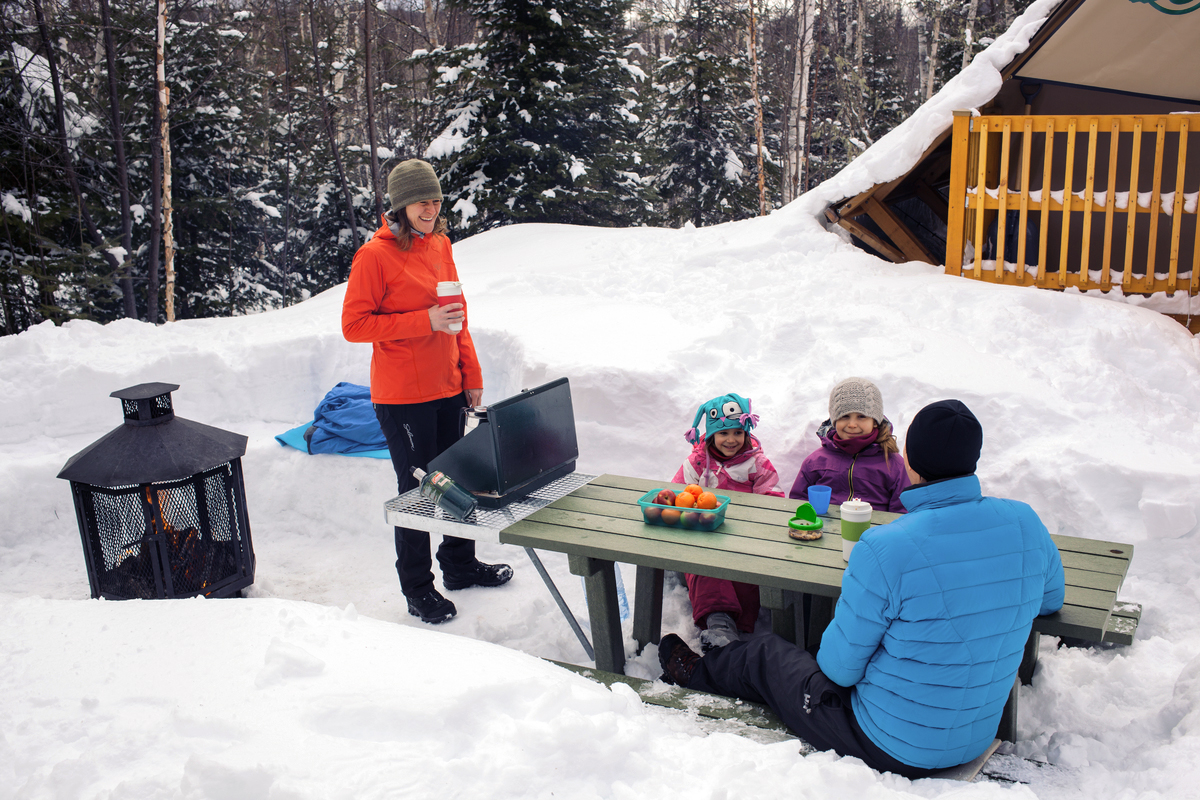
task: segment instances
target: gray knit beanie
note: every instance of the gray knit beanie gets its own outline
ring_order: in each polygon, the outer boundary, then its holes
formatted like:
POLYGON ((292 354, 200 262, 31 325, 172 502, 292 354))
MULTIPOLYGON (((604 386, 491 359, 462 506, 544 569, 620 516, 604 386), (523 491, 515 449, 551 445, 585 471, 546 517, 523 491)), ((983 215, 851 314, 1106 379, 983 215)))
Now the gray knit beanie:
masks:
POLYGON ((880 391, 872 382, 862 378, 852 377, 842 381, 832 389, 829 400, 829 419, 833 422, 853 412, 872 418, 880 425, 884 418, 882 395, 880 391))
POLYGON ((442 200, 443 196, 438 178, 432 167, 428 162, 418 159, 411 159, 398 164, 390 173, 388 179, 388 192, 392 209, 400 210, 414 203, 431 200, 442 200))

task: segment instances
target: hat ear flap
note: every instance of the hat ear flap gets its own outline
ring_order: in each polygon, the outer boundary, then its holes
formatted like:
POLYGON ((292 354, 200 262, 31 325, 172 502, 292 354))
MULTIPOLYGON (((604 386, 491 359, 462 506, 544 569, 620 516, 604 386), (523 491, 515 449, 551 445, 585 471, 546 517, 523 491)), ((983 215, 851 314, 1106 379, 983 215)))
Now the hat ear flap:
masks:
POLYGON ((752 413, 752 408, 750 399, 736 394, 729 395, 738 402, 743 411, 742 420, 743 429, 748 433, 757 423, 758 417, 752 413))
POLYGON ((703 438, 700 436, 699 425, 702 419, 705 415, 707 404, 698 409, 693 422, 692 427, 685 432, 685 440, 694 445, 703 438))

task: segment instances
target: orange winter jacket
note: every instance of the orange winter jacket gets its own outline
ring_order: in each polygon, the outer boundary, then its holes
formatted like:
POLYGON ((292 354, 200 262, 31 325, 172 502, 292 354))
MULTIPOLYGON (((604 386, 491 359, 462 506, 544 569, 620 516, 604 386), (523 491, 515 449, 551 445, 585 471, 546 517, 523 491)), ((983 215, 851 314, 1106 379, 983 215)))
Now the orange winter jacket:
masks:
POLYGON ((462 329, 457 335, 432 331, 427 309, 437 304, 436 286, 439 281, 459 281, 449 239, 442 235, 413 236, 411 249, 403 252, 386 221, 371 240, 362 246, 354 256, 343 305, 342 330, 347 341, 373 344, 370 381, 372 402, 383 404, 411 404, 440 399, 483 386, 481 370, 465 317, 462 329))

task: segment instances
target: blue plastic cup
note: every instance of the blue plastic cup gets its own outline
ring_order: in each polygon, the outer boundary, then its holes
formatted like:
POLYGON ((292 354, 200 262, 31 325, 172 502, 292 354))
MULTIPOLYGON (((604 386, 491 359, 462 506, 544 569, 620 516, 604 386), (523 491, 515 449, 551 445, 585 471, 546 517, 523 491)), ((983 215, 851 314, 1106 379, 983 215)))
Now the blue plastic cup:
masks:
POLYGON ((828 512, 831 496, 831 487, 819 485, 811 485, 807 490, 808 500, 818 515, 824 515, 828 512))

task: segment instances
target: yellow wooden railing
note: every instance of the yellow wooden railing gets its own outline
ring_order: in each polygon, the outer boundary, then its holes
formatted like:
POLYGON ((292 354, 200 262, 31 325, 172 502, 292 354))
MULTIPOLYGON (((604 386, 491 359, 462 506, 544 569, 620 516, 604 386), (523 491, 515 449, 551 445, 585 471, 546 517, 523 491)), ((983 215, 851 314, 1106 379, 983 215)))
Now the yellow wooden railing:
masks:
POLYGON ((947 230, 946 273, 993 282, 1049 288, 1111 289, 1118 285, 1125 293, 1200 292, 1200 114, 1121 116, 979 116, 955 111, 947 230), (1189 139, 1194 156, 1189 165, 1189 139))

